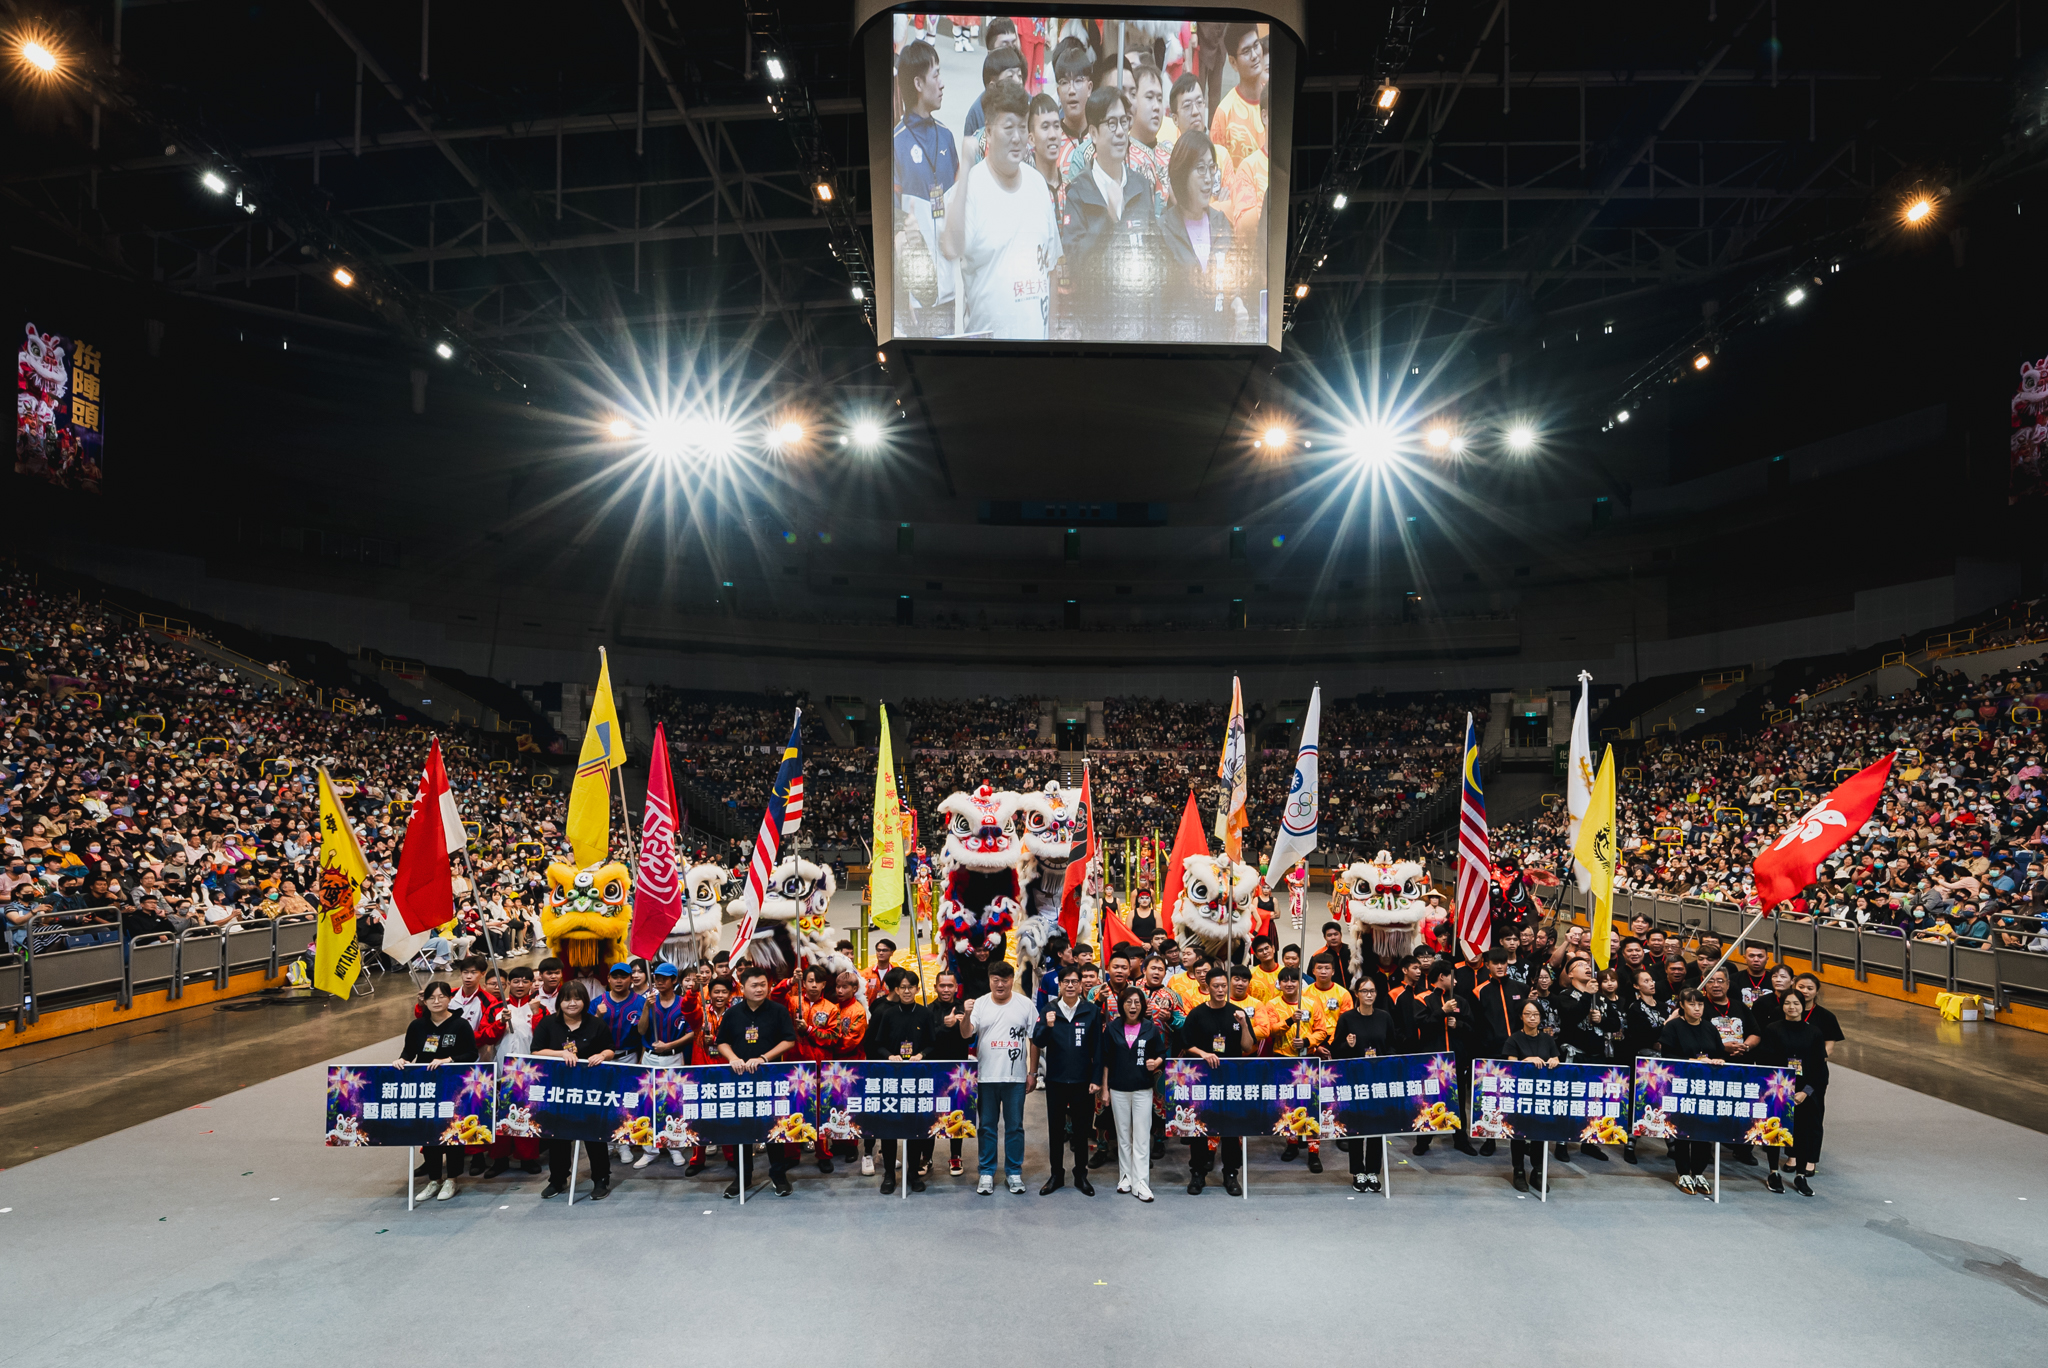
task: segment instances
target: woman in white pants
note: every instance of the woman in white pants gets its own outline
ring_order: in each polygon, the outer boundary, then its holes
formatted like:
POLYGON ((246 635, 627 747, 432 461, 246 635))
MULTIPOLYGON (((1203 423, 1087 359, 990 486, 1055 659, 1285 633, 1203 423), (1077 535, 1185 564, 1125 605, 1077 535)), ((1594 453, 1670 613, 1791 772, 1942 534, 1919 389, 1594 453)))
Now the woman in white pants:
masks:
POLYGON ((1145 994, 1135 986, 1129 986, 1118 997, 1116 1018, 1104 1029, 1099 1047, 1104 1089, 1109 1099, 1118 1142, 1119 1170, 1118 1193, 1130 1193, 1146 1203, 1153 1200, 1149 1179, 1153 1083, 1170 1049, 1164 1035, 1145 1015, 1145 994))

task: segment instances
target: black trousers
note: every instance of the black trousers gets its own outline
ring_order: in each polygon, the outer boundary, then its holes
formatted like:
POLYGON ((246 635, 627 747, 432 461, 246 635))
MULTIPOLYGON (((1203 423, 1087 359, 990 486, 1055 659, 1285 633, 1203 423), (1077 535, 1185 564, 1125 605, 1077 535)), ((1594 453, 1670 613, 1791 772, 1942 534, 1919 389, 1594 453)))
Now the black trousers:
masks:
POLYGON ((426 1176, 429 1182, 437 1182, 460 1171, 464 1152, 461 1146, 429 1145, 422 1147, 426 1176))
MULTIPOLYGON (((933 1137, 921 1137, 908 1140, 909 1157, 908 1162, 910 1172, 914 1174, 932 1156, 935 1144, 933 1137)), ((881 1156, 881 1169, 886 1176, 896 1174, 899 1141, 891 1139, 874 1140, 869 1142, 878 1144, 881 1156)))
POLYGON ((1821 1149, 1824 1132, 1825 1100, 1824 1096, 1810 1096, 1806 1103, 1795 1105, 1792 1120, 1794 1143, 1791 1148, 1791 1156, 1796 1163, 1809 1164, 1817 1162, 1821 1149))
MULTIPOLYGON (((565 1187, 569 1181, 572 1153, 576 1141, 552 1139, 547 1142, 551 1184, 565 1187)), ((610 1177, 611 1155, 609 1146, 595 1141, 585 1141, 584 1145, 585 1157, 594 1183, 607 1183, 610 1177)))
POLYGON ((1048 1082, 1044 1087, 1048 1135, 1047 1140, 1051 1173, 1064 1173, 1063 1150, 1071 1149, 1073 1157, 1071 1167, 1074 1171, 1085 1171, 1095 1116, 1090 1093, 1086 1084, 1048 1082))
MULTIPOLYGON (((1220 1142, 1223 1172, 1227 1175, 1234 1175, 1241 1171, 1243 1162, 1245 1140, 1240 1137, 1224 1137, 1220 1142)), ((1213 1158, 1208 1138, 1193 1138, 1188 1141, 1191 1174, 1205 1174, 1211 1171, 1213 1158)))
POLYGON ((1383 1151, 1384 1143, 1382 1137, 1375 1135, 1346 1139, 1340 1142, 1349 1154, 1349 1172, 1353 1174, 1370 1173, 1379 1173, 1384 1166, 1383 1151))
POLYGON ((1712 1160, 1712 1144, 1708 1142, 1673 1140, 1669 1142, 1671 1156, 1679 1174, 1698 1176, 1703 1173, 1712 1160))
POLYGON ((1544 1142, 1515 1136, 1511 1141, 1511 1156, 1513 1171, 1519 1173, 1525 1171, 1525 1166, 1534 1167, 1539 1166, 1543 1154, 1544 1142))

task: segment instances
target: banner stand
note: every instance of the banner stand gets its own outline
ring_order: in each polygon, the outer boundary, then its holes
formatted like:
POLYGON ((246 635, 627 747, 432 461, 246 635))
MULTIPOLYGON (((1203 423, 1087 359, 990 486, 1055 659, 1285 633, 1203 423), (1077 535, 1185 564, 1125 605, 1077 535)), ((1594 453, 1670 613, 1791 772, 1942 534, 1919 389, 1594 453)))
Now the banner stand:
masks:
POLYGON ((1249 1156, 1247 1139, 1240 1137, 1240 1184, 1241 1196, 1243 1200, 1249 1200, 1249 1156))
POLYGON ((571 1146, 572 1161, 567 1192, 568 1200, 568 1205, 573 1207, 575 1200, 575 1189, 577 1181, 582 1144, 572 1141, 571 1146))
POLYGON ((1547 1203, 1548 1179, 1548 1170, 1552 1145, 1547 1143, 1542 1145, 1541 1150, 1542 1155, 1539 1182, 1539 1198, 1541 1202, 1547 1203))
POLYGON ((1391 1174, 1389 1152, 1390 1147, 1387 1142, 1387 1138, 1382 1135, 1382 1164, 1381 1168, 1382 1184, 1382 1193, 1387 1199, 1391 1199, 1391 1185, 1390 1180, 1391 1174))
POLYGON ((739 1200, 742 1209, 745 1204, 748 1186, 747 1182, 746 1163, 749 1145, 743 1142, 735 1145, 738 1167, 738 1178, 739 1200))
POLYGON ((901 1185, 900 1190, 902 1199, 907 1200, 910 1188, 910 1175, 908 1169, 908 1140, 899 1140, 899 1164, 901 1185))
POLYGON ((416 1167, 413 1157, 415 1151, 414 1147, 408 1146, 404 1151, 407 1170, 407 1212, 413 1211, 415 1203, 416 1167))
POLYGON ((1714 1144, 1714 1177, 1713 1202, 1718 1205, 1721 1200, 1721 1144, 1717 1140, 1714 1144))

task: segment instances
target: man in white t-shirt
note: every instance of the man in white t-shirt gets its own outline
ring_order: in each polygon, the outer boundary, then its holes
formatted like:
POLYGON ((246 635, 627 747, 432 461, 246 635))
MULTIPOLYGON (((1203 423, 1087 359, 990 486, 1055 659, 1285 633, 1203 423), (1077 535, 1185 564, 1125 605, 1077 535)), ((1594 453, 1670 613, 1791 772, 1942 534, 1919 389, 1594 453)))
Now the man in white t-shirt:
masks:
POLYGON ((987 996, 971 1000, 960 1026, 961 1036, 975 1040, 978 1071, 978 1132, 979 1176, 976 1190, 981 1196, 993 1193, 999 1123, 1008 1192, 1021 1196, 1025 1190, 1022 1175, 1025 1138, 1022 1114, 1025 1095, 1035 1084, 1028 1071, 1027 1046, 1038 1018, 1031 1002, 1013 992, 1015 970, 1007 961, 994 961, 988 967, 990 990, 987 996))
POLYGON ((941 255, 961 265, 965 331, 1002 339, 1045 340, 1048 336, 1052 270, 1060 254, 1060 237, 1052 200, 1035 168, 1028 121, 1029 99, 1015 82, 998 82, 984 94, 989 152, 962 177, 951 199, 939 243, 941 255))

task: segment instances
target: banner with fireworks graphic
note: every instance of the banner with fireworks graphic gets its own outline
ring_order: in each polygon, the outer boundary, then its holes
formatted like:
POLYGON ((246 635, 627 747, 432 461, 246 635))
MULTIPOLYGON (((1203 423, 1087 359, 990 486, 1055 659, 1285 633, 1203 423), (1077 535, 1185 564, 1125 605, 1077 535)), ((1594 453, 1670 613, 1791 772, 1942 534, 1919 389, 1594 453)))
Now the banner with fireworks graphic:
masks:
POLYGON ((978 1073, 975 1064, 952 1061, 908 1062, 851 1060, 820 1065, 819 1130, 828 1139, 877 1138, 881 1139, 966 1138, 976 1135, 973 1118, 977 1115, 978 1073))
POLYGON ((489 1143, 492 1137, 495 1070, 490 1064, 439 1066, 331 1066, 327 1072, 325 1145, 332 1147, 459 1145, 489 1143))
POLYGON ((1621 1144, 1627 1141, 1629 1086, 1626 1068, 1618 1066, 1565 1064, 1549 1067, 1524 1061, 1475 1060, 1472 1068, 1468 1107, 1471 1137, 1476 1140, 1524 1140, 1621 1144))
POLYGON ((662 1067, 651 1070, 650 1083, 654 1101, 654 1148, 681 1149, 703 1144, 719 1146, 767 1142, 805 1144, 818 1138, 809 1116, 817 1089, 818 1065, 808 1062, 762 1063, 754 1073, 739 1073, 730 1064, 662 1067))
POLYGON ((1316 1097, 1320 1061, 1274 1057, 1266 1058, 1223 1058, 1211 1066, 1194 1057, 1168 1060, 1161 1076, 1170 1113, 1165 1130, 1170 1139, 1210 1136, 1257 1136, 1283 1134, 1313 1138, 1317 1134, 1309 1120, 1316 1097))
POLYGON ((562 1059, 517 1055, 499 1061, 495 1134, 500 1137, 565 1139, 652 1146, 654 1137, 654 1106, 646 1067, 609 1063, 572 1063, 562 1059))
POLYGON ((1789 1069, 1766 1066, 1642 1057, 1636 1061, 1633 1136, 1703 1142, 1788 1145, 1793 1141, 1789 1125, 1797 1076, 1789 1069))
POLYGON ((1323 1138, 1455 1131, 1459 1123, 1457 1071, 1454 1055, 1435 1052, 1313 1062, 1318 1086, 1315 1134, 1323 1138))

